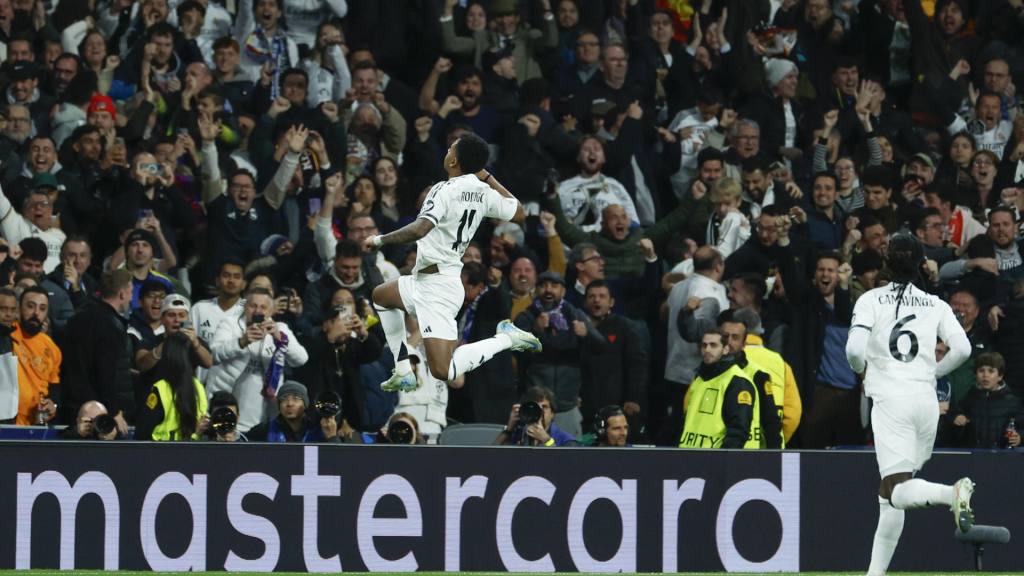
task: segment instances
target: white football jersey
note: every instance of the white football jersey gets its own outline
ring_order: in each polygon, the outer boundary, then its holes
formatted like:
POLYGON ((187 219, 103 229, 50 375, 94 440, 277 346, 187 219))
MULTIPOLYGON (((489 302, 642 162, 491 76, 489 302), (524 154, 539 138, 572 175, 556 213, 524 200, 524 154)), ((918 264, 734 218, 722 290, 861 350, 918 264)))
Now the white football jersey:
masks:
POLYGON ((856 301, 851 322, 851 330, 866 329, 870 332, 865 359, 867 365, 864 382, 866 396, 871 398, 903 396, 929 390, 934 394, 937 362, 935 356, 936 343, 939 338, 948 343, 956 337, 966 340, 966 335, 949 305, 937 296, 924 292, 912 285, 907 287, 897 308, 900 286, 894 283, 867 291, 856 301))
POLYGON ((220 322, 226 318, 236 319, 242 315, 245 303, 244 299, 239 299, 233 307, 226 311, 221 309, 216 298, 196 302, 191 309, 190 318, 199 339, 209 346, 220 322))
MULTIPOLYGON (((243 314, 245 300, 240 298, 233 307, 226 311, 221 309, 216 298, 195 302, 190 313, 190 318, 197 335, 204 345, 209 349, 218 325, 225 319, 236 320, 243 314)), ((204 383, 209 370, 197 366, 197 378, 204 383)))
POLYGON ((415 268, 416 272, 433 265, 437 265, 440 273, 458 276, 461 272, 464 251, 484 218, 496 218, 506 222, 515 216, 518 205, 517 199, 504 197, 474 175, 470 174, 453 178, 434 185, 424 201, 418 217, 430 220, 435 226, 429 233, 417 242, 417 259, 415 268))

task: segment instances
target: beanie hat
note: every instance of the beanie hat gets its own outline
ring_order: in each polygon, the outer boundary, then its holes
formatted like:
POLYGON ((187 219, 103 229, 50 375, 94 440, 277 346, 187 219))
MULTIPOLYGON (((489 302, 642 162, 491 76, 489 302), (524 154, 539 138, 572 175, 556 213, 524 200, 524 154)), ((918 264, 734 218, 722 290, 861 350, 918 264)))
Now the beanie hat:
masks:
POLYGON ((287 395, 294 395, 301 398, 305 406, 309 407, 309 398, 307 389, 303 384, 290 380, 283 383, 276 391, 276 397, 279 402, 287 395))
POLYGON ((124 244, 124 248, 127 250, 135 241, 143 241, 148 243, 154 251, 155 256, 159 248, 159 244, 154 234, 148 230, 140 228, 136 228, 131 231, 126 238, 124 244))
POLYGON ((765 64, 765 75, 768 82, 769 86, 773 88, 779 84, 790 72, 796 70, 796 66, 792 61, 784 59, 773 58, 767 60, 765 64))
POLYGON ((280 234, 272 234, 264 239, 260 246, 260 252, 261 256, 276 255, 277 250, 284 244, 289 241, 288 237, 280 234))
POLYGON ((97 111, 104 111, 110 113, 113 119, 117 120, 117 111, 115 106, 111 97, 103 94, 94 94, 90 100, 87 110, 87 113, 91 113, 97 111))

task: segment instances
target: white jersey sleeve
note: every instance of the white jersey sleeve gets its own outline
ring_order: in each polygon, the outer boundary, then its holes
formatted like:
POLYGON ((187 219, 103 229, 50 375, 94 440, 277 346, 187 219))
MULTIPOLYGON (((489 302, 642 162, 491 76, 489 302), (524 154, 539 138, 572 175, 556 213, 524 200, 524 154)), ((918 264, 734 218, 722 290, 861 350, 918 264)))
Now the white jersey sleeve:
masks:
POLYGON ((485 195, 485 216, 503 221, 510 221, 515 215, 517 211, 519 203, 515 198, 506 197, 491 188, 490 193, 485 195))
POLYGON ((896 284, 868 291, 858 299, 851 322, 851 331, 865 329, 870 331, 866 352, 865 393, 872 398, 909 395, 928 390, 934 391, 937 372, 935 350, 940 331, 949 328, 948 320, 956 321, 948 305, 936 296, 909 285, 899 299, 900 286, 896 284))
POLYGON ((432 188, 425 199, 417 218, 425 218, 429 220, 437 227, 443 219, 448 209, 447 195, 440 193, 448 182, 438 182, 432 188))

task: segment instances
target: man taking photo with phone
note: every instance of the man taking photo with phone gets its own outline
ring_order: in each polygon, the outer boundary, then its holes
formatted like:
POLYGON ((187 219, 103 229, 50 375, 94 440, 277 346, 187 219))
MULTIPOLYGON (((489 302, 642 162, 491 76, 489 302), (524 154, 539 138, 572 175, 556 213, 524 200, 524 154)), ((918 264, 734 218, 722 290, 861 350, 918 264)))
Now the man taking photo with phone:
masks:
POLYGON ((309 356, 292 331, 284 322, 274 322, 275 304, 272 294, 266 289, 254 287, 247 292, 243 314, 235 321, 224 321, 217 327, 211 346, 214 364, 207 377, 207 392, 212 393, 223 391, 230 392, 238 398, 240 413, 237 429, 244 433, 263 421, 276 407, 276 391, 283 381, 285 367, 299 367, 306 363, 309 356))

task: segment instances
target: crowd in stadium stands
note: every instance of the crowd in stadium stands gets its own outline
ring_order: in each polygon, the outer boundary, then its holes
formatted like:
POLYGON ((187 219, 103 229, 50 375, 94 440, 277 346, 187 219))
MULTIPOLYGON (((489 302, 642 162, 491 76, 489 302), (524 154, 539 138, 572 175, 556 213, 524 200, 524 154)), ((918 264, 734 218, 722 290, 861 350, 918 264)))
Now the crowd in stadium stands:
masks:
POLYGON ((694 446, 683 429, 691 411, 718 412, 729 428, 723 445, 757 447, 757 437, 733 435, 731 417, 757 422, 760 447, 820 448, 871 443, 865 398, 844 353, 854 301, 866 291, 890 282, 884 259, 890 234, 909 230, 925 248, 919 286, 948 300, 970 337, 973 357, 937 384, 941 446, 1017 447, 1024 410, 1024 115, 1015 82, 1024 80, 1024 2, 1017 0, 119 0, 0 0, 0 409, 10 425, 67 425, 62 437, 235 440, 423 443, 453 423, 505 424, 495 443, 694 446), (371 304, 373 287, 411 271, 416 245, 369 250, 363 240, 415 221, 428 187, 445 177, 441 159, 451 143, 471 131, 491 144, 490 170, 524 204, 526 224, 485 222, 464 254, 464 305, 456 320, 463 343, 489 338, 504 318, 542 339, 541 354, 502 353, 479 369, 448 383, 431 376, 414 317, 407 322, 419 388, 411 392, 382 392, 394 362, 371 304), (735 406, 687 398, 687 389, 734 365, 749 371, 752 387, 722 395, 735 406))

